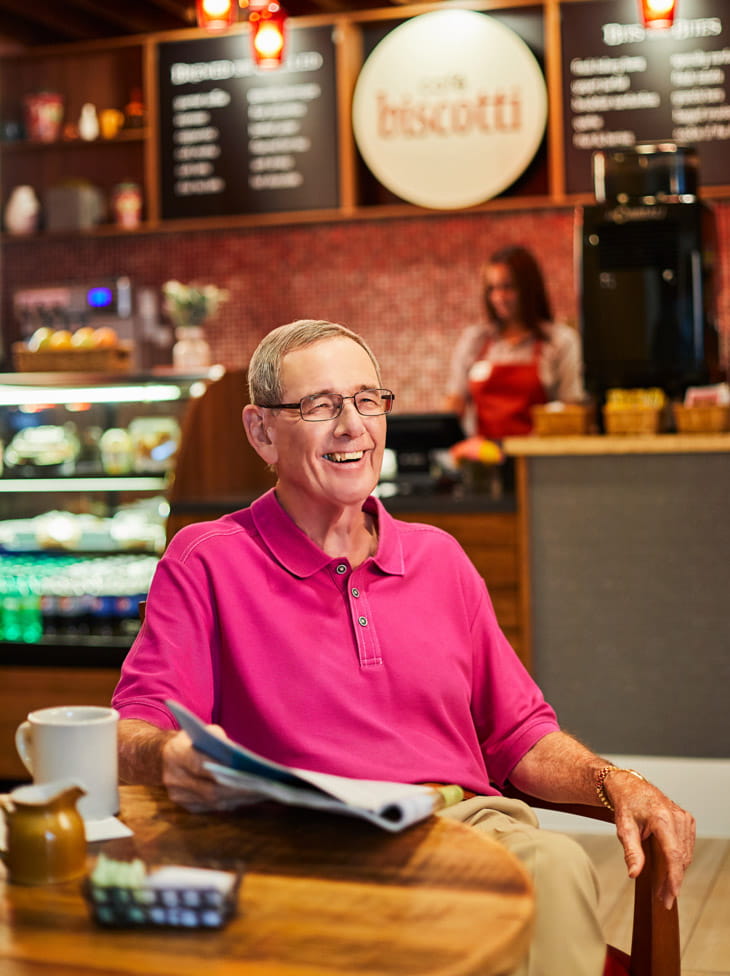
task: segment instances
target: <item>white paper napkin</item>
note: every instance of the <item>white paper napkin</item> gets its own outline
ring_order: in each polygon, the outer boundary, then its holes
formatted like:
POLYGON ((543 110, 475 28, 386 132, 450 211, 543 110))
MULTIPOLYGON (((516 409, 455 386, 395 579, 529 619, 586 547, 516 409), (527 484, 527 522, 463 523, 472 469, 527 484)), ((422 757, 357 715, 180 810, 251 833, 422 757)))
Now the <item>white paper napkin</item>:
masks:
POLYGON ((85 820, 86 839, 88 843, 99 841, 128 837, 133 835, 133 831, 114 816, 110 816, 99 820, 85 820))

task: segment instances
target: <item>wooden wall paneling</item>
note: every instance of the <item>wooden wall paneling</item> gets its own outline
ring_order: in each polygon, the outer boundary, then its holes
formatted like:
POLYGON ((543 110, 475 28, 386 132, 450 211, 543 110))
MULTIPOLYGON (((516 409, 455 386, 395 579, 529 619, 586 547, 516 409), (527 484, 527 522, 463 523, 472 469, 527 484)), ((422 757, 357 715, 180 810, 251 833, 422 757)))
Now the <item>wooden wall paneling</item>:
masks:
POLYGON ((27 716, 28 712, 40 708, 64 705, 91 705, 108 706, 119 676, 119 670, 112 668, 2 667, 0 669, 0 779, 11 780, 29 780, 30 776, 17 755, 14 742, 15 732, 18 726, 27 716))
POLYGON ((518 578, 518 563, 516 546, 499 546, 493 545, 487 540, 470 539, 461 543, 467 552, 478 571, 490 588, 516 585, 518 578))
POLYGON ((362 36, 360 28, 345 18, 339 18, 335 25, 336 73, 338 116, 340 207, 343 212, 350 213, 354 211, 358 198, 357 171, 357 155, 352 128, 351 107, 353 94, 357 78, 362 62, 362 36))
POLYGON ((476 540, 487 541, 492 545, 515 546, 517 537, 516 520, 513 512, 402 512, 398 512, 396 517, 409 521, 426 521, 437 525, 457 538, 463 545, 465 541, 470 543, 476 540))
POLYGON ((146 115, 145 129, 148 134, 145 145, 144 160, 144 188, 143 213, 147 222, 154 225, 160 222, 160 202, 159 179, 160 165, 158 139, 157 45, 148 38, 144 43, 143 56, 144 100, 146 115))
POLYGON ((548 150, 547 157, 549 194, 556 203, 565 200, 565 165, 563 143, 563 134, 564 118, 562 108, 561 34, 560 29, 561 12, 558 0, 546 0, 544 9, 545 23, 545 68, 548 97, 548 150))

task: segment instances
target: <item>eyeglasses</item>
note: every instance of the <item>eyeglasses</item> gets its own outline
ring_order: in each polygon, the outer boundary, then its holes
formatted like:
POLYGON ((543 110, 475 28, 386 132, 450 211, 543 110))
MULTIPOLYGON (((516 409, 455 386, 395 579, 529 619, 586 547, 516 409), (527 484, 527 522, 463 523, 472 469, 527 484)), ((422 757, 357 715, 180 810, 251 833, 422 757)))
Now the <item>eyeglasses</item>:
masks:
POLYGON ((258 404, 269 409, 298 409, 303 420, 309 422, 327 421, 337 418, 342 412, 345 400, 352 400, 358 413, 364 416, 377 416, 390 413, 392 409, 395 395, 392 391, 385 389, 365 389, 352 396, 345 396, 335 393, 325 393, 309 395, 294 403, 258 404))

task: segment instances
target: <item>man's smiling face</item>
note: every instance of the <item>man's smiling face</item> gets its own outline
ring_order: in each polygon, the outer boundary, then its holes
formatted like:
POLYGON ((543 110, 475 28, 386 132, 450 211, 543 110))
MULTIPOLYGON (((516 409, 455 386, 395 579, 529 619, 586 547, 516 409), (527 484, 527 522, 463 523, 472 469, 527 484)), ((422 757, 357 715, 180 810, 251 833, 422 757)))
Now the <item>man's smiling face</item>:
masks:
MULTIPOLYGON (((358 413, 352 400, 348 398, 339 417, 327 421, 305 422, 297 410, 271 411, 266 424, 276 455, 275 462, 280 486, 287 492, 293 491, 313 502, 327 506, 360 505, 376 485, 380 475, 386 432, 386 416, 365 417, 358 413)), ((337 393, 350 397, 361 390, 381 387, 374 365, 366 351, 357 342, 345 337, 322 339, 309 346, 292 351, 283 358, 281 368, 282 402, 297 402, 306 396, 319 393, 337 393)))

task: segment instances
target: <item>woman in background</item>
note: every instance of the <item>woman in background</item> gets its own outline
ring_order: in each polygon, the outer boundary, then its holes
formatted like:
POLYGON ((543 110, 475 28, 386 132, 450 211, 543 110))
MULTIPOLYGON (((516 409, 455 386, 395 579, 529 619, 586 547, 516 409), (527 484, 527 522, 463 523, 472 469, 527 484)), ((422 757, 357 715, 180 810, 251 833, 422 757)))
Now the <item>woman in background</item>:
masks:
POLYGON ((445 409, 460 415, 468 432, 490 440, 531 433, 532 427, 531 407, 551 401, 580 402, 585 398, 580 337, 574 329, 554 321, 542 274, 534 256, 524 248, 516 246, 500 250, 490 258, 484 269, 484 297, 487 324, 468 327, 457 341, 451 363, 445 409))

